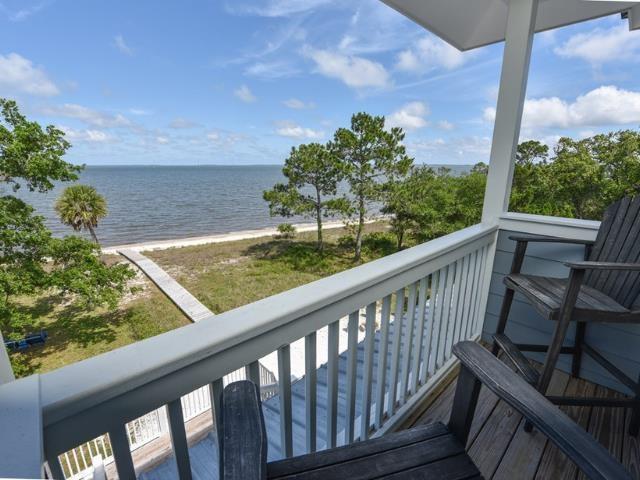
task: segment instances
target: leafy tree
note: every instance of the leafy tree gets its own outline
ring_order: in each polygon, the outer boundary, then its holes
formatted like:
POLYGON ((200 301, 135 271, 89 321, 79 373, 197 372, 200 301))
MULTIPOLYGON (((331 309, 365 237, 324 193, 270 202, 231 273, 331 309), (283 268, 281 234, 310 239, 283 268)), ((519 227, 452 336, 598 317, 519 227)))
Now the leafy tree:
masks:
POLYGON ((555 207, 548 194, 547 169, 547 162, 549 154, 548 146, 538 141, 532 140, 519 143, 516 153, 516 161, 510 201, 510 210, 521 211, 525 209, 530 213, 543 214, 547 215, 552 214, 555 207))
POLYGON ((98 226, 98 221, 107 215, 107 205, 105 199, 98 193, 94 187, 87 185, 74 185, 65 188, 55 204, 55 209, 59 216, 62 223, 70 226, 76 231, 87 230, 90 234, 96 244, 100 244, 94 229, 98 226))
POLYGON ((53 181, 68 181, 77 179, 77 173, 83 168, 66 162, 62 158, 70 146, 64 137, 64 132, 50 125, 43 130, 39 123, 29 121, 20 113, 16 103, 10 100, 0 98, 0 182, 9 185, 16 191, 20 188, 22 181, 30 191, 45 192, 53 188, 53 181))
MULTIPOLYGON (((113 306, 126 287, 126 281, 133 276, 133 271, 124 265, 107 266, 99 259, 99 247, 94 243, 77 237, 53 238, 50 231, 46 228, 43 217, 37 215, 30 205, 12 195, 0 196, 0 328, 7 338, 19 337, 33 326, 34 319, 18 310, 14 303, 15 297, 22 295, 33 295, 49 289, 65 294, 69 294, 76 300, 88 306, 105 304, 113 306)), ((53 188, 53 182, 75 180, 81 168, 66 162, 61 158, 70 146, 64 138, 63 132, 50 125, 43 130, 36 122, 30 122, 20 114, 14 101, 0 99, 0 189, 4 185, 15 191, 24 184, 29 190, 45 192, 53 188)))
POLYGON ((351 193, 349 214, 355 215, 357 221, 355 247, 355 258, 360 261, 362 248, 362 235, 366 215, 372 203, 381 200, 385 183, 393 182, 407 174, 414 160, 408 156, 402 143, 404 136, 402 129, 396 127, 386 131, 384 116, 372 116, 366 113, 357 113, 351 117, 351 127, 338 129, 330 146, 331 150, 344 165, 345 178, 349 185, 351 193))
POLYGON ((317 143, 312 143, 292 148, 290 155, 285 161, 283 173, 288 180, 286 184, 281 183, 277 184, 270 190, 264 192, 263 197, 269 204, 270 214, 288 217, 298 215, 313 217, 317 223, 317 247, 318 251, 323 251, 323 233, 322 222, 323 218, 343 211, 346 207, 344 199, 336 198, 338 184, 342 176, 341 165, 325 146, 317 143), (335 198, 325 198, 331 195, 335 198))
POLYGON ((581 218, 599 218, 603 209, 602 202, 606 188, 606 179, 604 175, 604 170, 597 160, 593 157, 587 140, 576 141, 563 136, 555 147, 555 157, 548 167, 548 181, 547 198, 552 198, 557 206, 554 215, 581 218))

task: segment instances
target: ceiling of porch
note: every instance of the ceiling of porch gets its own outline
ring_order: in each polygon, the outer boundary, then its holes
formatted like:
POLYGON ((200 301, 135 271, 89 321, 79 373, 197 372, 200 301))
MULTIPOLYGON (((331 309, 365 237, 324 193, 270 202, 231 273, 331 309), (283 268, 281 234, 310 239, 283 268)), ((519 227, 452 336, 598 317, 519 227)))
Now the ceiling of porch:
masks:
MULTIPOLYGON (((461 50, 468 50, 504 40, 509 0, 381 0, 385 3, 457 48, 461 50)), ((539 4, 535 29, 538 32, 588 20, 628 10, 640 2, 577 0, 541 0, 539 4)))

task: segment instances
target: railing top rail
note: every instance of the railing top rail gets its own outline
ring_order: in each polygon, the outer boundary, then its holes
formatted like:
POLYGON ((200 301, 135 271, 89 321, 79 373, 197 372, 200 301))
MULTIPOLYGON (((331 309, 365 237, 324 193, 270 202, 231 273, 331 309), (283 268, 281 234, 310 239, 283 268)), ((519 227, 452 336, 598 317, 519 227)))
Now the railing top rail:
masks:
POLYGON ((189 366, 249 340, 282 327, 293 321, 329 306, 421 265, 440 258, 487 237, 497 231, 498 226, 478 224, 420 245, 267 298, 229 311, 212 318, 153 337, 41 375, 41 395, 45 426, 49 425, 168 375, 178 373, 189 366))
POLYGON ((502 230, 510 230, 534 234, 558 236, 570 238, 589 239, 595 238, 600 225, 599 221, 549 216, 511 212, 502 214, 499 220, 499 228, 502 230))

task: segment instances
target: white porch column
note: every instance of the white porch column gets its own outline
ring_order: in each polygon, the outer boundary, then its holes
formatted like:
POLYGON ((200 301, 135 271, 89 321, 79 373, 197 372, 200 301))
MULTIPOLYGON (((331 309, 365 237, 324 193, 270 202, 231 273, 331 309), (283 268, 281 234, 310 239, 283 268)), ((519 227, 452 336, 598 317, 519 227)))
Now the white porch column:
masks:
POLYGON ((514 168, 516 147, 518 142, 530 62, 538 0, 509 0, 503 60, 488 176, 483 208, 482 221, 494 223, 508 207, 514 168))

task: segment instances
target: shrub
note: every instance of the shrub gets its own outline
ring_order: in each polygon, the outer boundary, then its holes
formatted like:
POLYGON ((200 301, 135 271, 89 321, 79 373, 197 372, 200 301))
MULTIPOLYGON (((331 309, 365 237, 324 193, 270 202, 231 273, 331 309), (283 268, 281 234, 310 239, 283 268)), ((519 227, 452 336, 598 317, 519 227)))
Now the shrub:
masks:
POLYGON ((295 237, 297 232, 295 226, 291 224, 287 223, 283 223, 279 225, 278 225, 277 229, 279 233, 279 238, 290 239, 295 237))

